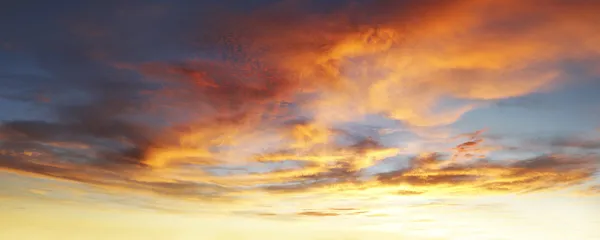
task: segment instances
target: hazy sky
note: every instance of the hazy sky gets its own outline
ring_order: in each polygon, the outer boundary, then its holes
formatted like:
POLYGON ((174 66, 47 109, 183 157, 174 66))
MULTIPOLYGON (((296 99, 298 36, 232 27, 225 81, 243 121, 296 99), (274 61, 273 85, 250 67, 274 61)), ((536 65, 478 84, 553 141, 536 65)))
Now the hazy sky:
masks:
POLYGON ((0 239, 286 239, 290 240, 383 239, 447 240, 456 239, 600 239, 600 93, 600 14, 600 2, 591 0, 423 0, 199 1, 7 1, 0 8, 0 212, 0 239))

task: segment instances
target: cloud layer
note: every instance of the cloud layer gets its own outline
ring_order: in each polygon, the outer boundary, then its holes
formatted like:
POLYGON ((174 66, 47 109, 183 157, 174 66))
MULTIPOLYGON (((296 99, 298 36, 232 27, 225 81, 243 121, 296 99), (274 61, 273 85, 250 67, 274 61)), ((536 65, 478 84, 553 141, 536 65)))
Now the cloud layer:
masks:
MULTIPOLYGON (((285 1, 261 6, 245 6, 238 10, 232 6, 212 5, 214 13, 188 10, 176 5, 143 6, 123 4, 106 4, 99 10, 77 5, 81 13, 63 15, 59 13, 38 16, 35 20, 47 22, 45 28, 7 31, 7 52, 35 60, 27 63, 43 73, 2 70, 1 81, 9 88, 0 91, 2 99, 30 104, 45 118, 4 119, 0 127, 0 168, 8 171, 188 199, 252 201, 253 194, 268 194, 273 198, 301 194, 467 195, 523 193, 560 189, 584 183, 593 178, 599 163, 596 153, 543 154, 509 161, 493 159, 489 154, 501 148, 486 146, 479 132, 457 139, 443 139, 439 150, 417 152, 381 139, 391 135, 382 128, 372 132, 343 129, 346 124, 365 124, 373 115, 393 123, 393 130, 410 132, 430 141, 420 131, 435 132, 437 128, 450 125, 472 110, 487 106, 499 100, 552 90, 566 84, 576 84, 563 64, 575 61, 591 72, 600 55, 600 34, 593 23, 600 21, 595 10, 600 7, 595 1, 472 1, 387 1, 383 0, 328 6, 310 2, 285 1), (32 37, 37 34, 45 35, 44 40, 32 37)), ((591 149, 595 144, 575 139, 559 139, 546 145, 591 149)), ((335 216, 343 213, 304 211, 297 214, 307 216, 335 216)), ((25 6, 15 5, 7 18, 17 21, 25 6)), ((2 23, 0 30, 11 27, 2 23)))

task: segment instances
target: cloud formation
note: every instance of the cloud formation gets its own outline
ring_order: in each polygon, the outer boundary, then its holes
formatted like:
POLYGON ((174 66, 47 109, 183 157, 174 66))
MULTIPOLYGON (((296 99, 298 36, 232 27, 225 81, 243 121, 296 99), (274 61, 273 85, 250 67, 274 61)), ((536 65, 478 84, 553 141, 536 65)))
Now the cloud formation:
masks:
MULTIPOLYGON (((356 1, 331 8, 312 2, 288 2, 203 14, 178 10, 177 5, 142 8, 135 5, 106 4, 102 9, 113 14, 85 17, 89 7, 79 6, 81 14, 65 15, 66 22, 57 16, 40 16, 49 25, 37 32, 7 30, 7 41, 17 45, 12 51, 35 58, 33 65, 44 74, 13 72, 3 69, 0 82, 8 88, 0 92, 2 99, 30 103, 47 117, 28 119, 5 119, 0 126, 0 169, 8 171, 182 198, 209 200, 245 200, 246 194, 267 193, 274 198, 289 194, 344 193, 397 195, 460 194, 466 195, 520 193, 559 189, 583 183, 592 178, 598 167, 598 155, 555 154, 501 161, 488 156, 498 149, 485 146, 479 131, 449 149, 420 153, 407 161, 405 148, 381 140, 387 134, 344 131, 343 124, 364 122, 369 116, 377 116, 393 122, 396 128, 410 132, 450 125, 470 111, 500 100, 553 89, 571 80, 561 64, 567 61, 597 61, 600 53, 600 36, 594 23, 600 21, 594 10, 599 7, 595 1, 482 1, 464 0, 442 1, 356 1), (392 168, 375 171, 385 161, 399 163, 392 168), (43 40, 35 40, 34 34, 49 36, 43 40), (119 22, 130 22, 134 26, 121 26, 119 22)), ((557 140, 548 145, 597 150, 595 141, 557 140)), ((328 216, 341 214, 329 211, 305 211, 298 215, 328 216)), ((15 12, 23 11, 23 6, 15 5, 15 12)))

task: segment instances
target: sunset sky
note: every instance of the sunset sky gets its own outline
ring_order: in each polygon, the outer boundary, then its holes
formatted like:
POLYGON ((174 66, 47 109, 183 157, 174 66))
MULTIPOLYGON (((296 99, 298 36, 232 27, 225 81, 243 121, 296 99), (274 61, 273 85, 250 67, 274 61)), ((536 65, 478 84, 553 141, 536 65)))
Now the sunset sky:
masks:
POLYGON ((0 3, 0 215, 0 240, 90 239, 313 240, 462 240, 467 239, 490 240, 583 240, 600 239, 600 13, 600 0, 331 0, 31 1, 10 1, 0 3))

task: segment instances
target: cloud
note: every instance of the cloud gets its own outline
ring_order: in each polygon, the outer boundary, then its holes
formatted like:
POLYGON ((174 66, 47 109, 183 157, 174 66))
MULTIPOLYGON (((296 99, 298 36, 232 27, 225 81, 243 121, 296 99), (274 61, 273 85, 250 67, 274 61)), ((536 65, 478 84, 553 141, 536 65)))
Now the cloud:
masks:
POLYGON ((400 190, 396 192, 396 194, 406 196, 420 195, 424 193, 425 192, 420 191, 408 190, 400 190))
POLYGON ((14 157, 0 159, 0 169, 11 172, 28 175, 91 184, 102 188, 106 191, 113 192, 125 191, 130 192, 136 192, 144 194, 154 194, 184 199, 206 200, 217 199, 222 199, 222 201, 227 201, 224 196, 226 192, 230 192, 231 190, 215 184, 207 183, 176 181, 169 180, 159 181, 146 181, 136 180, 134 175, 129 172, 140 171, 133 168, 127 169, 119 168, 115 169, 90 166, 84 164, 68 163, 61 163, 55 159, 61 159, 54 156, 47 156, 44 158, 31 159, 14 157))
POLYGON ((259 213, 256 215, 261 216, 277 216, 277 214, 271 213, 259 213))
MULTIPOLYGON (((313 115, 319 124, 352 119, 368 113, 378 113, 418 126, 444 125, 456 121, 461 115, 478 106, 471 104, 448 108, 434 109, 446 97, 480 100, 493 100, 524 95, 541 89, 555 80, 559 73, 541 66, 557 62, 559 54, 571 52, 564 41, 578 41, 578 39, 558 39, 552 52, 544 51, 549 38, 539 39, 533 32, 549 34, 549 23, 537 21, 543 19, 557 24, 572 21, 554 7, 543 8, 532 15, 517 15, 521 18, 532 17, 519 27, 512 25, 513 10, 523 14, 535 6, 511 1, 504 3, 463 1, 435 2, 443 7, 431 8, 428 4, 380 1, 344 7, 331 13, 310 13, 310 5, 294 5, 278 4, 249 13, 243 13, 212 20, 219 23, 211 29, 214 36, 202 39, 199 44, 207 47, 212 46, 225 57, 214 59, 202 59, 163 63, 151 62, 127 67, 150 77, 179 83, 167 90, 178 96, 194 95, 202 105, 196 107, 205 115, 226 115, 240 119, 237 125, 228 128, 259 124, 246 118, 250 115, 266 115, 269 103, 291 100, 297 95, 309 92, 317 94, 317 98, 302 104, 313 115), (393 12, 383 11, 375 17, 365 14, 375 9, 400 9, 393 12), (495 15, 479 14, 490 8, 498 9, 495 15), (446 19, 455 16, 464 16, 451 21, 446 19), (348 69, 359 69, 363 72, 353 72, 348 69), (542 56, 532 56, 543 51, 542 56), (410 65, 406 65, 406 59, 410 59, 410 65)), ((576 11, 581 5, 567 4, 562 7, 576 11)), ((578 34, 592 34, 583 26, 578 34)), ((189 147, 175 147, 173 151, 183 151, 189 147)), ((230 135, 229 130, 222 129, 224 135, 230 135)), ((221 125, 210 121, 206 125, 221 125)), ((195 132, 205 131, 202 127, 195 132)), ((201 152, 196 155, 207 155, 201 152)))
POLYGON ((579 196, 596 196, 600 195, 600 185, 594 185, 586 188, 577 192, 579 196))
POLYGON ((302 212, 298 213, 298 215, 303 216, 309 216, 322 217, 339 216, 339 214, 335 213, 319 212, 309 211, 305 211, 307 212, 302 212))
POLYGON ((298 216, 319 217, 331 217, 344 216, 363 215, 369 212, 370 211, 354 208, 329 208, 331 209, 317 210, 306 210, 295 214, 298 216))
POLYGON ((233 43, 243 52, 255 54, 268 66, 281 70, 280 74, 296 81, 300 89, 316 90, 322 93, 318 100, 309 104, 319 120, 327 122, 352 119, 368 113, 380 113, 419 126, 445 125, 456 121, 461 115, 478 106, 474 104, 432 110, 447 97, 477 100, 493 100, 520 96, 546 89, 560 78, 561 71, 547 66, 559 63, 564 57, 573 58, 597 57, 598 49, 591 43, 598 39, 588 21, 592 17, 589 2, 555 3, 541 9, 534 4, 511 1, 451 1, 443 3, 436 1, 424 3, 408 2, 377 1, 357 4, 326 14, 307 13, 303 11, 307 6, 276 5, 266 9, 228 19, 219 27, 224 36, 232 36, 233 43), (574 44, 582 47, 581 51, 574 52, 570 50, 574 44), (581 17, 570 17, 575 12, 582 12, 581 17), (578 29, 566 27, 577 23, 578 29), (494 8, 494 14, 483 14, 494 8), (568 32, 573 35, 563 35, 558 32, 568 32))
POLYGON ((297 159, 316 163, 308 167, 290 171, 284 175, 274 175, 273 178, 268 178, 270 185, 264 189, 268 191, 284 193, 289 192, 293 193, 306 191, 311 189, 328 188, 340 184, 357 183, 361 181, 362 172, 367 168, 377 164, 380 161, 386 158, 395 156, 399 153, 399 149, 386 147, 370 138, 366 138, 348 146, 332 146, 322 149, 317 149, 300 154, 292 155, 279 155, 263 156, 264 159, 272 160, 279 159, 297 159))
POLYGON ((571 148, 587 150, 596 150, 600 149, 600 139, 587 138, 581 137, 561 137, 559 138, 553 139, 550 143, 551 148, 552 147, 559 148, 571 148))
POLYGON ((295 194, 303 192, 331 192, 335 193, 352 192, 368 194, 374 192, 402 195, 478 195, 492 194, 525 193, 555 190, 585 183, 590 180, 598 169, 599 160, 596 155, 571 156, 567 155, 544 155, 532 158, 513 161, 503 161, 487 159, 480 159, 470 152, 479 152, 476 146, 481 146, 483 140, 477 137, 468 141, 461 143, 454 149, 455 153, 445 157, 441 154, 423 154, 412 159, 409 167, 376 174, 375 180, 362 178, 359 170, 353 171, 343 167, 330 169, 318 174, 306 175, 296 177, 284 184, 268 186, 266 190, 295 194), (467 160, 456 161, 457 154, 462 157, 467 156, 467 160), (466 145, 473 149, 467 151, 466 145))
MULTIPOLYGON (((176 4, 138 8, 133 4, 112 4, 76 5, 37 17, 43 25, 37 27, 16 14, 26 8, 19 4, 0 28, 16 46, 8 50, 35 60, 25 65, 40 71, 24 71, 1 68, 2 99, 32 103, 45 117, 41 119, 6 119, 0 126, 0 168, 7 171, 79 182, 129 191, 133 190, 182 198, 230 200, 252 193, 283 193, 270 195, 275 198, 288 194, 331 193, 378 193, 396 195, 524 193, 562 188, 586 182, 597 169, 597 156, 547 155, 509 161, 489 159, 488 153, 498 150, 485 145, 477 133, 450 149, 440 149, 434 153, 425 152, 409 160, 409 165, 375 173, 369 172, 385 159, 399 160, 406 154, 397 144, 383 144, 384 133, 357 129, 345 130, 339 125, 366 121, 369 116, 378 115, 412 131, 426 129, 436 133, 436 128, 454 123, 466 113, 497 101, 550 90, 571 80, 561 63, 568 61, 593 61, 599 57, 600 36, 593 23, 600 20, 593 10, 599 8, 595 1, 480 1, 464 0, 442 1, 381 1, 357 1, 326 9, 314 2, 282 3, 242 10, 228 10, 215 6, 214 13, 199 14, 176 4), (274 163, 294 165, 284 169, 273 167, 274 163), (14 30, 13 22, 24 22, 24 26, 14 30), (236 175, 225 170, 242 168, 236 175)), ((597 148, 591 140, 555 140, 551 145, 585 149, 597 148)), ((306 212, 300 215, 339 214, 335 213, 306 212)))
POLYGON ((48 194, 48 191, 47 190, 37 189, 30 189, 29 191, 34 194, 39 195, 44 195, 48 194))
POLYGON ((499 143, 506 142, 513 142, 511 147, 505 144, 501 144, 497 147, 503 148, 509 151, 520 152, 526 153, 531 151, 542 152, 549 154, 596 154, 600 148, 599 141, 591 131, 583 131, 581 132, 566 134, 541 134, 537 135, 524 134, 520 134, 509 136, 493 136, 489 135, 485 138, 494 139, 499 143))
POLYGON ((548 156, 543 156, 511 162, 483 160, 460 164, 448 163, 449 160, 440 159, 438 155, 419 156, 415 159, 411 168, 380 174, 377 181, 385 185, 402 186, 413 191, 436 194, 482 194, 523 193, 547 190, 553 190, 583 183, 591 179, 598 166, 598 157, 548 156))
POLYGON ((329 210, 338 211, 352 211, 357 210, 359 209, 351 208, 332 208, 329 210))

